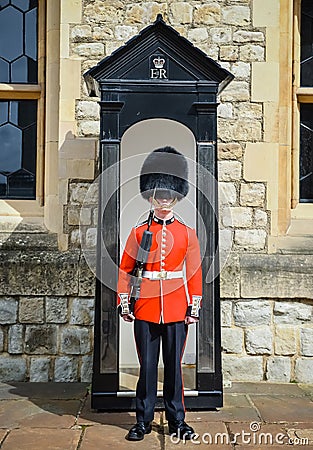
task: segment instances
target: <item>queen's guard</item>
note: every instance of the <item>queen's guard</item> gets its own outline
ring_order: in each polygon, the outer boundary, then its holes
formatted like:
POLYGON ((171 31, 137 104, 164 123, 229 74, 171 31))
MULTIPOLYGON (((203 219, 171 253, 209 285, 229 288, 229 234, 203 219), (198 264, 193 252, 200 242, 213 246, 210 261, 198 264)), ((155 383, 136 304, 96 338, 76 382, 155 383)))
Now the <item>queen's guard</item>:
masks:
POLYGON ((140 373, 136 391, 136 414, 137 422, 129 431, 126 438, 133 441, 142 440, 146 434, 151 432, 157 393, 157 374, 160 346, 161 342, 164 365, 164 378, 163 397, 169 428, 169 433, 185 439, 190 439, 195 432, 185 421, 184 395, 181 364, 189 325, 198 322, 202 299, 202 276, 200 250, 195 230, 174 216, 173 209, 175 204, 186 196, 189 190, 187 161, 183 155, 172 147, 162 147, 149 154, 143 164, 140 175, 140 190, 143 197, 151 203, 151 210, 148 220, 133 228, 128 238, 120 265, 118 285, 118 303, 121 316, 127 322, 134 322, 134 332, 140 367, 140 373))

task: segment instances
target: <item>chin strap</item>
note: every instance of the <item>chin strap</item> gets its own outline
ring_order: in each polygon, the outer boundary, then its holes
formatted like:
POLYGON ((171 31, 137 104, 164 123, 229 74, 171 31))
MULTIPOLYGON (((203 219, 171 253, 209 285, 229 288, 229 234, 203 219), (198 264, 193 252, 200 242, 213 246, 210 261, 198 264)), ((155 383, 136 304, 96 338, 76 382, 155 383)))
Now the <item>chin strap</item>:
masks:
POLYGON ((170 204, 165 207, 160 203, 159 202, 157 199, 153 198, 152 201, 153 204, 155 208, 159 209, 160 208, 167 210, 172 210, 174 206, 175 206, 177 202, 177 198, 174 198, 170 204))

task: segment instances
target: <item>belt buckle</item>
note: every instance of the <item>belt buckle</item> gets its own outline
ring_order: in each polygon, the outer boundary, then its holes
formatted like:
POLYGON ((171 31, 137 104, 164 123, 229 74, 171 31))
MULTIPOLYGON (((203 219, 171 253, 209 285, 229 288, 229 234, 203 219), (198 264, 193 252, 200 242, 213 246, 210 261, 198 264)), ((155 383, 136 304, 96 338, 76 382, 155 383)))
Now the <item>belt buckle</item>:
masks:
POLYGON ((159 278, 163 280, 165 280, 167 277, 167 271, 161 270, 158 275, 158 279, 159 278))

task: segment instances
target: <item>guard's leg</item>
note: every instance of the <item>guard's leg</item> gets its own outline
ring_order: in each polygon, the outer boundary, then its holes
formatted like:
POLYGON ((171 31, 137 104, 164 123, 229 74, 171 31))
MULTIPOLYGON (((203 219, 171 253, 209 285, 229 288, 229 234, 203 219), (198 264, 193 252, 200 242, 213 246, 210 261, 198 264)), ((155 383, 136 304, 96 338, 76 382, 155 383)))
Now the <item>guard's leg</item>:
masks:
POLYGON ((187 335, 187 327, 184 322, 176 322, 163 325, 162 345, 164 368, 164 385, 163 392, 166 414, 167 421, 184 420, 185 414, 184 400, 183 383, 181 363, 187 335))
POLYGON ((151 422, 154 417, 154 409, 157 397, 157 376, 160 345, 160 325, 149 322, 139 320, 135 320, 134 329, 138 356, 140 363, 140 373, 136 391, 136 416, 138 422, 151 422))

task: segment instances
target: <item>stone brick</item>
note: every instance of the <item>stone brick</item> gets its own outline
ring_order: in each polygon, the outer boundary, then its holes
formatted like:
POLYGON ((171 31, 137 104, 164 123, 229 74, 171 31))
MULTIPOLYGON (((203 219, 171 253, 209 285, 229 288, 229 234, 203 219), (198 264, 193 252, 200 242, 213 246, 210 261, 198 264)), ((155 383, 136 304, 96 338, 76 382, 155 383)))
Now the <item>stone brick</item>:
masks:
POLYGON ((232 64, 232 66, 231 71, 236 78, 238 79, 243 78, 241 79, 246 79, 250 78, 251 73, 251 69, 250 64, 245 62, 238 61, 232 64))
POLYGON ((250 141, 260 141, 262 136, 262 125, 260 121, 255 120, 241 119, 237 119, 233 125, 233 136, 234 140, 243 141, 245 142, 250 141))
POLYGON ((305 356, 313 356, 313 328, 303 328, 301 329, 300 338, 300 350, 302 355, 305 356))
POLYGON ((313 360, 311 359, 300 359, 300 358, 296 360, 295 369, 295 381, 302 383, 304 383, 313 384, 313 360))
POLYGON ((274 341, 275 349, 275 354, 280 355, 294 355, 297 351, 296 332, 296 328, 284 325, 277 325, 275 331, 275 343, 274 341))
POLYGON ((86 25, 78 24, 80 25, 75 25, 71 30, 71 39, 74 41, 79 41, 91 38, 92 34, 91 27, 90 25, 86 25))
POLYGON ((266 238, 267 236, 266 231, 259 229, 254 229, 250 230, 235 230, 235 237, 234 242, 238 245, 248 250, 264 250, 266 243, 266 238))
POLYGON ((212 2, 200 6, 196 6, 195 8, 194 15, 194 23, 197 24, 214 25, 218 22, 220 21, 221 12, 221 8, 219 4, 216 2, 212 2))
MULTIPOLYGON (((224 267, 228 264, 230 257, 232 247, 233 243, 233 230, 220 227, 219 232, 219 241, 220 271, 223 271, 224 267)), ((238 284, 234 282, 232 284, 228 283, 231 281, 224 278, 223 283, 223 295, 226 297, 230 297, 237 296, 237 287, 239 290, 239 279, 238 284)), ((223 213, 223 210, 228 209, 224 205, 221 209, 221 213, 223 213)), ((224 275, 225 276, 227 272, 225 272, 224 275)))
POLYGON ((257 119, 261 119, 263 114, 262 107, 262 105, 258 104, 242 103, 238 103, 236 106, 235 111, 236 115, 238 118, 257 119))
POLYGON ((245 184, 241 184, 240 195, 240 204, 243 206, 260 206, 258 207, 264 206, 265 198, 265 185, 262 183, 247 183, 245 184))
POLYGON ((67 354, 71 354, 76 355, 88 353, 90 350, 90 336, 88 328, 75 327, 73 326, 65 328, 61 331, 61 352, 67 354))
POLYGON ((238 60, 239 48, 240 47, 232 45, 229 45, 225 46, 221 46, 220 49, 220 59, 224 61, 236 61, 238 60))
POLYGON ((0 324, 12 324, 16 322, 17 320, 17 301, 12 298, 4 298, 0 299, 0 312, 1 310, 0 319, 0 324))
POLYGON ((209 30, 209 34, 213 43, 220 44, 224 44, 231 43, 232 37, 232 31, 230 27, 210 27, 209 30))
POLYGON ((297 302, 290 302, 282 301, 280 302, 275 302, 274 307, 274 319, 275 323, 280 324, 293 324, 296 322, 304 323, 303 322, 313 322, 313 307, 310 305, 297 302))
POLYGON ((253 301, 239 302, 235 303, 234 308, 234 316, 235 324, 238 326, 246 327, 264 325, 270 325, 271 321, 272 312, 272 308, 270 302, 266 301, 258 300, 251 300, 253 301))
POLYGON ((225 24, 241 26, 249 25, 250 23, 250 8, 247 6, 241 6, 237 5, 235 6, 231 6, 222 8, 222 19, 225 24))
POLYGON ((94 299, 76 298, 73 300, 70 317, 70 325, 93 325, 94 319, 94 299))
POLYGON ((92 28, 92 39, 95 40, 100 40, 100 41, 112 39, 114 36, 114 32, 113 27, 108 26, 104 26, 100 27, 96 26, 92 28))
POLYGON ((246 350, 248 354, 258 355, 265 354, 271 354, 273 345, 272 332, 270 326, 265 326, 246 330, 245 333, 246 350))
MULTIPOLYGON (((2 252, 3 257, 0 261, 0 272, 4 275, 0 279, 0 293, 6 291, 9 295, 28 296, 53 295, 77 295, 78 287, 78 266, 79 256, 78 252, 41 251, 29 249, 23 252, 2 252), (5 282, 6 279, 10 279, 9 283, 5 282)), ((14 306, 14 315, 16 318, 15 308, 14 306)))
POLYGON ((268 382, 290 382, 291 378, 291 362, 290 358, 286 357, 282 357, 278 356, 279 357, 269 357, 267 361, 267 370, 266 374, 268 382))
MULTIPOLYGON (((294 254, 290 255, 276 254, 241 254, 241 296, 247 298, 260 298, 264 297, 278 299, 298 299, 302 298, 309 299, 313 298, 313 286, 311 276, 313 269, 313 255, 300 255, 294 254), (280 280, 284 280, 283 284, 280 280)), ((299 308, 295 315, 301 315, 301 320, 308 321, 313 321, 312 312, 313 306, 308 305, 304 305, 293 300, 292 302, 284 302, 290 304, 294 303, 296 309, 299 308), (306 316, 302 316, 305 310, 306 316)), ((279 312, 280 316, 274 316, 275 322, 280 323, 289 323, 290 317, 287 316, 287 321, 282 317, 284 312, 279 312)))
POLYGON ((222 222, 225 227, 241 227, 246 228, 252 225, 252 208, 240 207, 231 207, 227 210, 228 214, 224 214, 222 218, 222 222))
POLYGON ((237 199, 237 194, 235 184, 231 182, 220 182, 219 185, 219 200, 221 204, 228 204, 232 205, 236 203, 237 199))
POLYGON ((95 120, 85 120, 78 123, 78 131, 80 136, 92 136, 96 137, 99 136, 100 130, 100 122, 95 120))
POLYGON ((132 24, 140 24, 144 23, 144 10, 143 6, 136 4, 138 5, 135 5, 127 6, 126 11, 125 19, 125 23, 132 24))
POLYGON ((75 229, 71 231, 70 236, 70 240, 71 244, 75 247, 79 247, 81 243, 81 234, 79 229, 75 229))
POLYGON ((206 28, 193 28, 195 29, 191 29, 188 33, 188 40, 196 44, 200 42, 206 41, 208 38, 208 33, 206 28))
POLYGON ((245 81, 232 81, 224 90, 221 94, 220 97, 223 102, 232 101, 230 102, 237 101, 246 101, 250 99, 250 91, 249 84, 245 81))
POLYGON ((100 114, 100 110, 99 105, 97 102, 93 101, 79 101, 77 104, 76 112, 77 114, 77 118, 80 119, 88 119, 99 120, 100 114))
POLYGON ((1 356, 0 359, 0 382, 26 381, 26 360, 21 357, 5 357, 1 356))
POLYGON ((115 27, 115 31, 114 33, 117 40, 127 41, 132 37, 138 33, 138 28, 133 26, 123 25, 118 25, 115 27))
POLYGON ((68 309, 67 305, 68 301, 66 297, 47 297, 46 300, 46 322, 49 323, 66 323, 67 321, 68 309))
POLYGON ((263 381, 263 356, 253 356, 241 357, 224 354, 222 357, 223 362, 222 367, 224 378, 225 380, 238 381, 263 381))
POLYGON ((92 355, 86 355, 82 357, 81 372, 80 381, 83 382, 91 382, 92 378, 93 356, 92 358, 92 355))
POLYGON ((18 324, 10 326, 8 334, 8 352, 11 354, 22 354, 23 352, 23 326, 18 324))
POLYGON ((268 222, 268 216, 266 212, 262 210, 255 210, 255 214, 254 221, 255 225, 259 227, 263 227, 267 226, 268 222))
POLYGON ((220 103, 217 109, 217 113, 218 117, 227 118, 232 118, 233 116, 233 105, 230 103, 220 103))
POLYGON ((49 378, 50 358, 46 357, 42 357, 37 358, 31 358, 30 361, 30 382, 49 382, 49 378))
POLYGON ((2 327, 0 327, 0 352, 3 352, 4 348, 4 333, 2 327))
POLYGON ((192 14, 193 10, 192 6, 188 3, 184 3, 180 2, 182 3, 172 3, 170 8, 173 19, 173 24, 190 24, 192 21, 192 14))
POLYGON ((245 44, 247 45, 242 45, 240 48, 240 54, 239 59, 242 61, 264 61, 265 53, 264 47, 260 46, 261 45, 249 44, 245 44))
POLYGON ((138 25, 147 24, 151 24, 156 18, 158 13, 162 13, 164 17, 167 13, 168 3, 156 2, 149 2, 141 4, 136 4, 126 6, 125 24, 140 24, 138 25))
POLYGON ((78 380, 78 362, 77 358, 71 357, 64 356, 55 358, 54 379, 55 382, 74 382, 78 380))
POLYGON ((38 325, 36 326, 26 326, 25 341, 25 353, 32 354, 57 354, 57 330, 56 326, 50 325, 38 325))
POLYGON ((223 298, 238 298, 240 295, 240 270, 239 259, 238 255, 232 255, 228 257, 225 264, 223 264, 222 253, 220 258, 221 262, 221 294, 223 298))
POLYGON ((264 34, 261 32, 255 32, 243 30, 239 30, 234 32, 233 36, 233 40, 234 42, 243 43, 260 42, 264 42, 264 34))
POLYGON ((30 297, 28 298, 21 298, 19 304, 19 321, 22 323, 44 323, 44 297, 30 297))
POLYGON ((241 145, 237 143, 226 143, 228 144, 219 143, 218 146, 218 159, 222 160, 238 160, 242 158, 243 153, 241 145))
POLYGON ((82 205, 88 192, 88 198, 89 196, 89 189, 91 185, 88 183, 71 183, 70 186, 70 203, 74 205, 82 205))
POLYGON ((222 350, 223 351, 227 353, 242 353, 243 349, 243 330, 239 328, 222 328, 221 334, 222 350))
POLYGON ((105 52, 104 51, 104 44, 102 43, 82 43, 80 44, 74 45, 73 52, 82 57, 95 57, 104 56, 105 52))
POLYGON ((84 11, 84 15, 88 20, 89 22, 93 22, 97 23, 102 22, 106 23, 107 22, 115 23, 121 21, 123 17, 124 13, 124 3, 121 1, 107 2, 103 2, 103 0, 96 0, 93 2, 87 4, 84 11))
POLYGON ((232 302, 230 301, 221 301, 221 321, 222 327, 231 327, 232 325, 232 302))
POLYGON ((219 181, 236 181, 240 179, 241 177, 241 163, 237 161, 219 161, 218 164, 219 181))
POLYGON ((92 248, 96 246, 97 242, 97 229, 95 228, 89 228, 86 233, 86 247, 88 248, 92 248))

